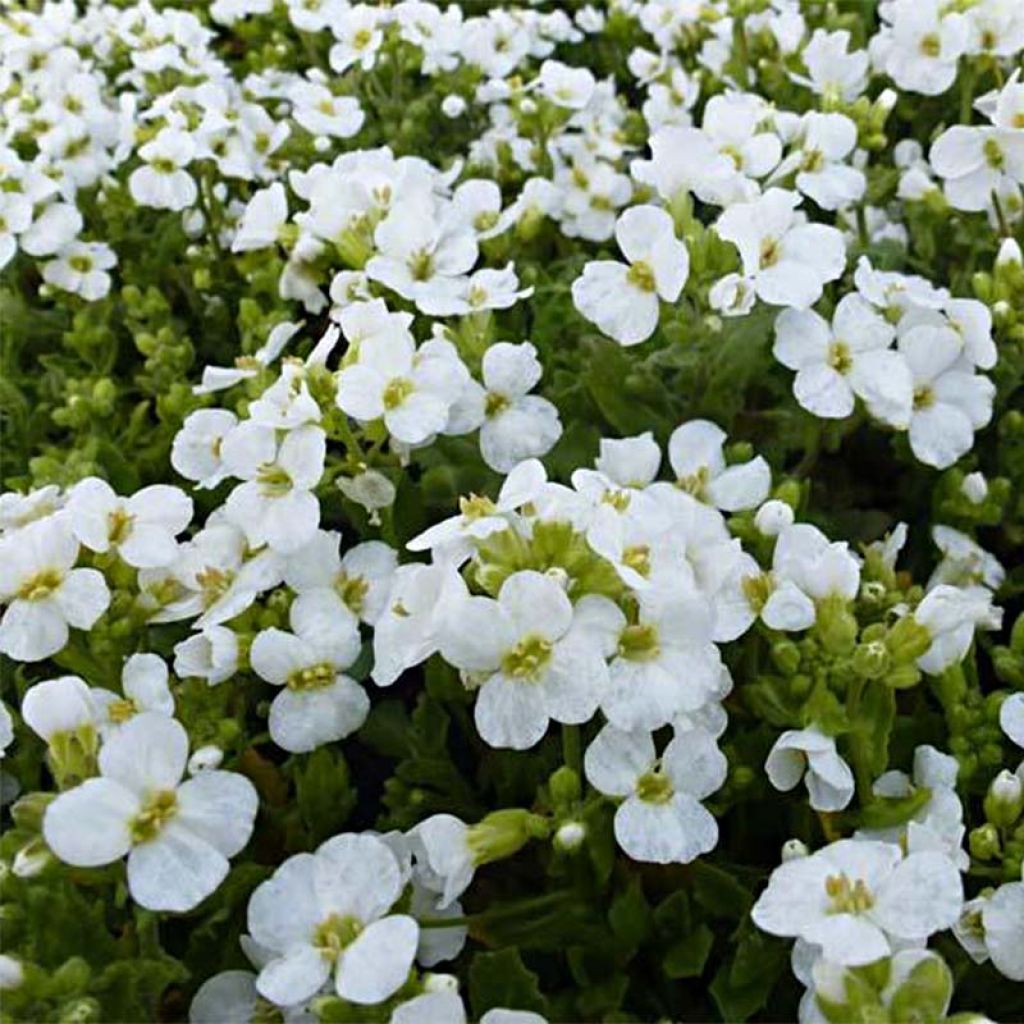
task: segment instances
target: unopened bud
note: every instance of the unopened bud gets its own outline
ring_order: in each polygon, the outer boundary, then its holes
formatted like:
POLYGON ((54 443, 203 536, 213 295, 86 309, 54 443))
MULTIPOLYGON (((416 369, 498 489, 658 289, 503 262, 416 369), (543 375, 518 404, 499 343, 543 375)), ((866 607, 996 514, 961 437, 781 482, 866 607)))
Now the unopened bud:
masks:
POLYGON ((1012 826, 1018 819, 1024 806, 1024 787, 1019 777, 1007 770, 1002 770, 993 780, 984 801, 984 811, 989 822, 998 827, 1004 828, 1012 826))
POLYGON ((218 768, 223 761, 224 753, 222 749, 215 745, 206 745, 193 752, 188 762, 188 771, 190 775, 218 768))
POLYGON ((781 849, 781 860, 784 863, 808 856, 810 853, 808 846, 801 840, 797 838, 791 838, 784 843, 781 849))
POLYGON ((42 838, 37 838, 30 841, 16 853, 10 870, 17 878, 30 878, 38 876, 54 858, 42 838))
POLYGON ((458 980, 453 974, 427 972, 423 976, 422 980, 423 986, 425 992, 458 992, 459 985, 458 980))
POLYGON ((578 850, 586 839, 587 831, 583 823, 576 821, 570 821, 560 826, 556 833, 553 841, 556 848, 564 852, 570 853, 578 850))
POLYGON ((772 537, 778 536, 784 529, 793 523, 795 518, 793 508, 786 502, 777 499, 773 499, 763 503, 756 513, 754 523, 759 532, 765 536, 772 537))
POLYGON ((1005 238, 1001 244, 996 259, 995 264, 998 268, 1013 263, 1019 265, 1024 264, 1024 259, 1020 246, 1014 238, 1005 238))
POLYGON ((973 472, 965 476, 961 484, 961 492, 974 504, 979 504, 983 502, 988 494, 988 484, 984 475, 980 472, 973 472))
POLYGON ((969 848, 972 856, 981 861, 994 859, 1000 855, 1001 849, 998 831, 996 827, 989 822, 972 830, 969 836, 969 848))

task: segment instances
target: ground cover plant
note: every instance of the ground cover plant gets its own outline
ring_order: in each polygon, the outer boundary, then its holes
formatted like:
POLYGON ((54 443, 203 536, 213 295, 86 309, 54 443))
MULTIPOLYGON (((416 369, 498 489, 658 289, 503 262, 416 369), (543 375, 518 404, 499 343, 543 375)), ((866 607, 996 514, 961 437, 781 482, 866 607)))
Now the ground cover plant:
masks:
POLYGON ((613 0, 607 3, 350 4, 347 0, 11 0, 0 11, 0 656, 1 660, 0 1019, 7 1021, 348 1022, 534 1024, 538 1021, 1018 1021, 1024 1018, 1024 258, 1024 5, 1017 0, 613 0))

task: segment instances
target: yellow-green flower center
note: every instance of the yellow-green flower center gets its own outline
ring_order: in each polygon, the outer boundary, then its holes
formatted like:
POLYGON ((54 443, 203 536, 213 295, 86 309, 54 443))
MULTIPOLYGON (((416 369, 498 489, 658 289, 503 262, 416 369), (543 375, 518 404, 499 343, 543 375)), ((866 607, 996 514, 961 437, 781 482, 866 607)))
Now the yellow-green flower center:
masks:
POLYGON ((508 398, 501 394, 494 392, 488 392, 485 401, 485 414, 488 418, 492 418, 507 409, 510 404, 508 398))
POLYGON ((408 263, 410 274, 415 281, 424 281, 428 280, 433 276, 434 266, 433 256, 428 250, 424 249, 414 254, 410 259, 408 263))
POLYGON ((930 408, 935 402, 935 397, 933 389, 929 386, 925 385, 915 389, 913 397, 913 406, 915 410, 922 410, 930 408))
POLYGON ((127 539, 134 517, 122 508, 118 508, 108 514, 108 536, 111 543, 117 545, 127 539))
POLYGON ((115 701, 109 706, 108 713, 111 722, 115 724, 121 724, 132 718, 138 712, 138 708, 133 700, 129 698, 123 698, 115 701))
POLYGON ((741 589, 746 600, 755 613, 760 613, 774 590, 774 579, 770 573, 762 573, 755 576, 744 577, 741 581, 741 589))
POLYGON ((853 882, 844 874, 827 876, 825 884, 826 892, 829 898, 828 912, 832 914, 846 913, 857 914, 867 911, 874 905, 874 898, 867 886, 860 878, 853 882))
POLYGON ((658 771, 653 771, 641 775, 636 783, 635 791, 638 798, 646 803, 662 804, 668 802, 673 796, 673 788, 670 778, 658 771))
POLYGON ((63 582, 63 575, 57 569, 44 569, 27 580, 17 591, 17 597, 22 600, 33 601, 43 600, 49 597, 63 582))
POLYGON ((651 568, 650 555, 650 547, 646 545, 634 545, 626 548, 623 553, 622 560, 623 564, 636 572, 646 578, 650 573, 651 568))
POLYGON ((502 660, 502 671, 506 676, 519 680, 535 681, 550 660, 552 652, 552 644, 539 634, 529 634, 522 639, 517 646, 507 653, 502 660))
POLYGON ((630 284, 642 291, 652 293, 656 291, 656 280, 654 272, 650 265, 644 261, 638 261, 632 264, 627 274, 627 279, 630 284))
POLYGON ((472 494, 459 498, 459 507, 462 518, 467 521, 472 521, 491 516, 497 513, 497 508, 492 500, 485 496, 472 494))
POLYGON ((401 406, 415 389, 412 381, 406 378, 393 378, 385 387, 382 398, 383 404, 386 410, 391 411, 401 406))
POLYGON ((701 466, 698 470, 687 476, 678 478, 675 486, 694 497, 703 500, 710 473, 708 466, 701 466))
POLYGON ((316 928, 312 943, 324 959, 331 962, 335 961, 342 951, 354 941, 363 930, 363 923, 356 916, 332 914, 321 922, 316 928))
POLYGON ((369 589, 369 583, 361 576, 349 576, 344 572, 340 572, 335 581, 335 590, 342 601, 354 614, 359 615, 364 607, 365 599, 369 589))
POLYGON ((289 675, 286 681, 286 685, 290 690, 301 692, 326 688, 335 682, 337 674, 335 667, 328 663, 321 663, 297 670, 289 675))
POLYGON ((929 33, 920 40, 919 48, 921 53, 925 56, 932 58, 939 57, 942 48, 940 36, 935 33, 929 33))
POLYGON ((158 835, 178 811, 178 803, 176 793, 172 790, 163 790, 151 795, 131 823, 130 828, 131 840, 136 844, 150 841, 158 835))
POLYGON ((775 265, 778 261, 781 255, 781 250, 777 239, 767 238, 762 241, 760 252, 760 270, 767 269, 775 265))
POLYGON ((659 637, 657 627, 648 623, 640 623, 626 626, 619 635, 618 653, 621 657, 634 661, 646 661, 656 659, 660 653, 659 637))
POLYGON ((835 341, 830 344, 828 352, 827 361, 828 365, 839 373, 844 374, 848 373, 852 367, 853 363, 852 356, 848 345, 842 341, 835 341))
POLYGON ((277 497, 282 496, 290 491, 292 487, 292 481, 287 471, 275 463, 267 463, 260 467, 256 478, 264 495, 271 497, 277 497))
POLYGON ((997 140, 993 138, 987 138, 983 145, 983 151, 987 164, 995 170, 1002 170, 1005 165, 1005 155, 997 140))

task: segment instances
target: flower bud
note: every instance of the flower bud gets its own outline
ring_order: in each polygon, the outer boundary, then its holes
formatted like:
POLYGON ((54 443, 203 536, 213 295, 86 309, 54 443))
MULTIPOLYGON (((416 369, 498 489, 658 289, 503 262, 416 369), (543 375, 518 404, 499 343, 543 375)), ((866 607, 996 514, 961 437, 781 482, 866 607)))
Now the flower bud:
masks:
POLYGON ((979 504, 983 502, 988 494, 988 484, 984 475, 980 472, 973 472, 965 476, 961 484, 961 491, 968 500, 975 504, 979 504))
POLYGON ((586 839, 587 831, 584 823, 577 821, 569 821, 559 827, 552 841, 557 849, 566 853, 572 853, 579 849, 586 839))
POLYGON ((24 973, 21 963, 10 955, 0 954, 0 991, 15 989, 21 985, 24 979, 24 973))
POLYGON ((41 832, 43 817, 48 806, 56 797, 55 793, 34 792, 25 795, 16 801, 11 809, 12 818, 18 827, 32 832, 41 832))
POLYGON ((785 502, 777 499, 772 499, 763 503, 756 513, 754 521, 756 527, 763 536, 772 537, 778 536, 783 530, 794 522, 795 515, 792 506, 785 502))
POLYGON ((211 744, 201 747, 194 751, 189 759, 187 768, 190 775, 194 775, 201 772, 218 768, 223 761, 224 753, 220 747, 211 744))
POLYGON ((41 836, 31 840, 16 853, 12 864, 11 871, 17 878, 30 878, 38 876, 48 865, 53 859, 52 855, 41 836))
POLYGON ((1024 262, 1024 258, 1020 246, 1014 238, 1005 238, 1001 244, 996 258, 995 265, 1001 267, 1011 264, 1016 264, 1019 266, 1024 262))
POLYGON ((426 972, 422 977, 423 988, 425 992, 457 992, 459 987, 458 980, 453 974, 426 972))
POLYGON ((781 849, 781 859, 783 863, 808 856, 810 852, 809 848, 804 842, 797 838, 791 838, 784 843, 781 849))
POLYGON ((579 776, 575 771, 565 765, 553 773, 549 781, 549 787, 552 800, 556 806, 562 806, 573 803, 580 798, 581 789, 579 776))
POLYGON ((533 838, 546 838, 550 831, 550 824, 547 819, 520 808, 511 808, 493 812, 467 830, 467 843, 475 865, 485 864, 512 856, 533 838))
POLYGON ((460 96, 456 94, 448 94, 442 101, 441 106, 441 110, 445 117, 452 119, 458 118, 465 112, 467 105, 465 100, 460 96))
POLYGON ((1007 770, 1003 770, 992 780, 984 801, 984 811, 989 822, 998 827, 1004 828, 1012 826, 1018 819, 1024 806, 1024 787, 1019 777, 1007 770))
POLYGON ((987 823, 972 830, 969 836, 969 848, 972 856, 980 860, 989 860, 994 859, 1000 855, 1001 849, 998 830, 992 823, 987 823))

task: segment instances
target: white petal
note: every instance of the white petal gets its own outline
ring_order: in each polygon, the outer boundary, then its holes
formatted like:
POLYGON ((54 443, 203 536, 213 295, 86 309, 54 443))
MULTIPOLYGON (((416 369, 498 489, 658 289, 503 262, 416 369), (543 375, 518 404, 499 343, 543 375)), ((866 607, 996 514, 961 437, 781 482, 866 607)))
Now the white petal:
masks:
POLYGON ((652 769, 656 756, 656 750, 650 734, 645 731, 627 732, 609 725, 604 727, 586 750, 584 764, 586 778, 596 789, 608 796, 625 796, 632 792, 638 776, 652 769))
POLYGON ((658 863, 688 863, 714 848, 718 839, 718 827, 715 818, 692 796, 677 793, 666 804, 647 803, 631 796, 620 806, 615 815, 614 828, 617 842, 628 855, 635 860, 658 863))
POLYGON ((509 679, 499 672, 486 681, 478 692, 474 715, 476 724, 482 738, 491 746, 521 750, 534 746, 544 735, 548 728, 549 718, 542 692, 532 682, 509 679))
POLYGON ((155 712, 144 712, 134 717, 103 745, 98 758, 101 774, 138 793, 174 790, 183 776, 188 756, 188 736, 183 726, 176 720, 155 712))
POLYGON ((328 979, 331 965, 310 943, 291 947, 282 957, 270 961, 258 975, 256 986, 262 996, 275 1004, 288 1006, 303 1002, 316 994, 328 979))
POLYGON ((154 839, 133 848, 128 858, 127 873, 129 890, 134 900, 146 909, 182 912, 192 909, 215 891, 227 874, 229 867, 227 859, 217 850, 172 819, 154 839))
POLYGON ((328 912, 344 916, 353 916, 364 922, 372 921, 386 913, 400 896, 403 884, 398 861, 388 845, 374 835, 342 834, 328 840, 319 847, 315 855, 314 884, 318 904, 328 912))
POLYGON ((245 777, 236 773, 209 769, 186 781, 177 791, 179 812, 176 819, 180 824, 218 850, 226 857, 232 857, 244 847, 250 838, 259 802, 257 793, 252 783, 245 777))
POLYGON ((139 801, 134 793, 117 783, 106 779, 94 778, 73 789, 59 795, 47 808, 43 823, 43 833, 47 844, 56 856, 67 863, 82 867, 94 867, 110 863, 123 857, 131 847, 130 822, 139 809, 139 801))
POLYGON ((419 929, 412 917, 395 915, 370 924, 345 951, 338 968, 337 991, 342 998, 361 1005, 372 1005, 387 999, 404 984, 411 968, 418 941, 419 929))
POLYGON ((892 934, 909 939, 924 939, 935 932, 951 927, 958 919, 964 899, 960 872, 952 861, 943 854, 935 852, 913 853, 902 861, 883 884, 877 895, 872 915, 879 925, 892 934))
POLYGON ((329 687, 307 691, 282 690, 271 704, 268 725, 272 740, 283 749, 296 753, 307 752, 326 743, 342 739, 358 729, 364 722, 369 710, 369 699, 361 686, 342 674, 329 687))

